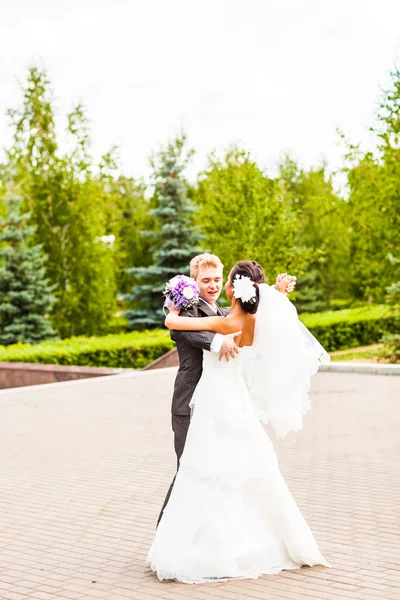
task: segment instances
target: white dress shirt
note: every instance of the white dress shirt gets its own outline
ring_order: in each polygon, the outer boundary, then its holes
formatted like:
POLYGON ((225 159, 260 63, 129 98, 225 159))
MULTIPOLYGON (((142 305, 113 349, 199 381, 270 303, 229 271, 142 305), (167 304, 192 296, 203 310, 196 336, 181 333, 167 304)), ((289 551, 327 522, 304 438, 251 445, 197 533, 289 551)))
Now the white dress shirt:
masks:
MULTIPOLYGON (((214 338, 211 344, 210 351, 212 352, 219 353, 221 349, 224 339, 224 335, 219 333, 216 333, 214 338)), ((214 306, 212 306, 202 298, 201 299, 217 316, 217 308, 214 306)))

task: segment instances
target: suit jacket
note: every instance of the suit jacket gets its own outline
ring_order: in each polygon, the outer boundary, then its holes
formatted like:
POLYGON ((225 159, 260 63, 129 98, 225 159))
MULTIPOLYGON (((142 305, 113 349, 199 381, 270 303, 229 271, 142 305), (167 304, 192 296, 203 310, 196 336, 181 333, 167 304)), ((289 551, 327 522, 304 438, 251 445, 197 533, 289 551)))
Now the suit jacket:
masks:
MULTIPOLYGON (((190 411, 189 404, 202 373, 203 355, 203 350, 210 351, 211 345, 215 336, 215 332, 203 331, 182 331, 170 330, 171 337, 176 343, 180 363, 177 375, 175 380, 171 411, 175 415, 190 415, 190 411)), ((182 316, 194 317, 215 316, 215 312, 204 302, 200 299, 200 303, 182 312, 182 316)), ((225 316, 229 313, 229 309, 218 308, 221 314, 225 316)))

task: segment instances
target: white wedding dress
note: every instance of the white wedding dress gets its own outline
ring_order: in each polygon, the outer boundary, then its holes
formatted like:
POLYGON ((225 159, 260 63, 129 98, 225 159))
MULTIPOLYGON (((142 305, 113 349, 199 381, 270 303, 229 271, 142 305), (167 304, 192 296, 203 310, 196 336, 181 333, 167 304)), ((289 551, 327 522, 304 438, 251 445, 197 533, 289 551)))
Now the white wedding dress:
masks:
MULTIPOLYGON (((237 578, 256 578, 263 574, 273 574, 285 569, 297 569, 303 565, 328 565, 319 550, 315 540, 281 475, 273 446, 259 419, 254 400, 249 391, 259 355, 259 347, 255 344, 250 347, 243 347, 237 359, 219 362, 218 355, 204 351, 203 373, 192 400, 194 409, 183 454, 172 492, 147 557, 147 563, 160 579, 173 579, 186 583, 200 583, 237 578)), ((304 400, 304 389, 300 394, 304 400)))

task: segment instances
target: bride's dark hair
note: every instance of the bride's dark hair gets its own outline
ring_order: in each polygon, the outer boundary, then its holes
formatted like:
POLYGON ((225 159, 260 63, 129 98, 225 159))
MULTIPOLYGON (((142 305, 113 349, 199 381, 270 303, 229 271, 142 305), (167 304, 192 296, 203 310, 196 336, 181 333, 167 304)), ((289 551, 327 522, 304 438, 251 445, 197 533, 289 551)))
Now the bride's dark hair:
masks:
POLYGON ((230 282, 232 286, 235 278, 238 275, 249 277, 254 283, 256 290, 256 302, 244 302, 239 298, 237 301, 242 309, 247 313, 254 314, 257 312, 259 301, 259 284, 265 283, 265 275, 262 267, 256 261, 248 260, 244 260, 235 264, 230 273, 230 282))

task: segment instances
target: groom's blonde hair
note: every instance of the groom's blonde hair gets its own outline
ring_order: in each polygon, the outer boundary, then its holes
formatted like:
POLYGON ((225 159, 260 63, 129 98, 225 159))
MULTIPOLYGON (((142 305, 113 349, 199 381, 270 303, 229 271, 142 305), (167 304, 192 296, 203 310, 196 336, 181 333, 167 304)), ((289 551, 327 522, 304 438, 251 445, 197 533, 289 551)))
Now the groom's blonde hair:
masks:
POLYGON ((196 280, 200 269, 205 268, 217 268, 223 270, 223 265, 220 259, 216 255, 205 253, 194 257, 190 262, 190 276, 196 280))

